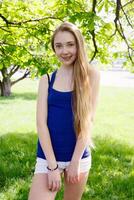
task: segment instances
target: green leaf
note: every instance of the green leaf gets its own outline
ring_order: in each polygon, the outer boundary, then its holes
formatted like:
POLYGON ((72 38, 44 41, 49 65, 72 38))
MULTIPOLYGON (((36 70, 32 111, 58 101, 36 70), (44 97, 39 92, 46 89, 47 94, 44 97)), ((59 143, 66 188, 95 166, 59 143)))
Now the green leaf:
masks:
POLYGON ((98 12, 101 12, 104 6, 104 1, 102 1, 98 6, 97 8, 98 12))

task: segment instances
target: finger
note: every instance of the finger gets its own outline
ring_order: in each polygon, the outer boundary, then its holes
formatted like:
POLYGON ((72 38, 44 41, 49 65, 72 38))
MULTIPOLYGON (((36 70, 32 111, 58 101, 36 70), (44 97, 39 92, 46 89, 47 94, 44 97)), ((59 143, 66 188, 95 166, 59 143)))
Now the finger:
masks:
POLYGON ((61 186, 61 181, 57 181, 57 190, 60 190, 61 186))
POLYGON ((70 177, 71 176, 67 175, 67 182, 70 183, 70 177))
POLYGON ((65 171, 68 172, 68 168, 66 168, 65 171))
POLYGON ((53 182, 53 191, 58 191, 58 184, 55 180, 55 182, 53 182))
POLYGON ((52 187, 52 181, 49 180, 48 183, 48 187, 50 191, 52 187))
POLYGON ((72 176, 69 176, 68 181, 70 183, 74 183, 73 178, 72 176))
POLYGON ((58 191, 59 189, 59 181, 55 181, 54 183, 53 181, 53 190, 51 191, 58 191))
POLYGON ((78 182, 79 180, 79 176, 77 174, 75 177, 74 175, 71 179, 71 182, 74 184, 78 182))
POLYGON ((52 184, 51 190, 52 192, 55 191, 55 183, 53 181, 52 184))
POLYGON ((55 184, 55 191, 58 191, 60 187, 59 181, 56 181, 55 184))
POLYGON ((75 177, 71 177, 71 183, 74 184, 76 182, 75 177))
POLYGON ((77 182, 75 177, 72 177, 72 183, 75 184, 77 182))
POLYGON ((79 175, 76 175, 75 177, 75 181, 78 182, 79 182, 79 175))
POLYGON ((70 183, 72 183, 72 176, 69 176, 68 181, 70 183))
POLYGON ((69 176, 68 171, 66 175, 67 182, 69 182, 69 176))

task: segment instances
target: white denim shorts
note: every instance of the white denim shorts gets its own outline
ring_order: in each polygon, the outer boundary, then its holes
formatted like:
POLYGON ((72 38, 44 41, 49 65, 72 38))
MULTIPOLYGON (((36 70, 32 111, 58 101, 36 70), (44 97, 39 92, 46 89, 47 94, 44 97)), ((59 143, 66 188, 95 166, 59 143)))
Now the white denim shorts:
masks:
MULTIPOLYGON (((48 164, 47 160, 37 157, 36 162, 34 174, 43 173, 48 173, 48 169, 47 168, 48 164)), ((91 153, 90 156, 86 157, 87 158, 82 158, 80 161, 80 172, 88 172, 90 170, 91 166, 91 153)), ((67 166, 69 165, 70 161, 66 162, 61 161, 57 161, 57 163, 59 167, 60 172, 62 173, 67 166)))

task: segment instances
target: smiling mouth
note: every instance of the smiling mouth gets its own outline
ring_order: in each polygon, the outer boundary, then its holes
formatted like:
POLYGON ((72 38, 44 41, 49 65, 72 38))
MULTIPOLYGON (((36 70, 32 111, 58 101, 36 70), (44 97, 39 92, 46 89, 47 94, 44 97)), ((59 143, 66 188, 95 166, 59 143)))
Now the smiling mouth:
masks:
POLYGON ((71 59, 72 56, 68 57, 62 57, 62 59, 67 60, 71 59))

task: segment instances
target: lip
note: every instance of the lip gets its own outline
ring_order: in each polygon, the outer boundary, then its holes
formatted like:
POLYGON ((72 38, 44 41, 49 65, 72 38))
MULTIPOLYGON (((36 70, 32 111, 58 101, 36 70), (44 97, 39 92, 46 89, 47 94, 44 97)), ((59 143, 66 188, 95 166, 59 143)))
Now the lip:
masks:
POLYGON ((70 57, 60 57, 63 59, 68 59, 72 57, 73 56, 68 56, 70 57))

